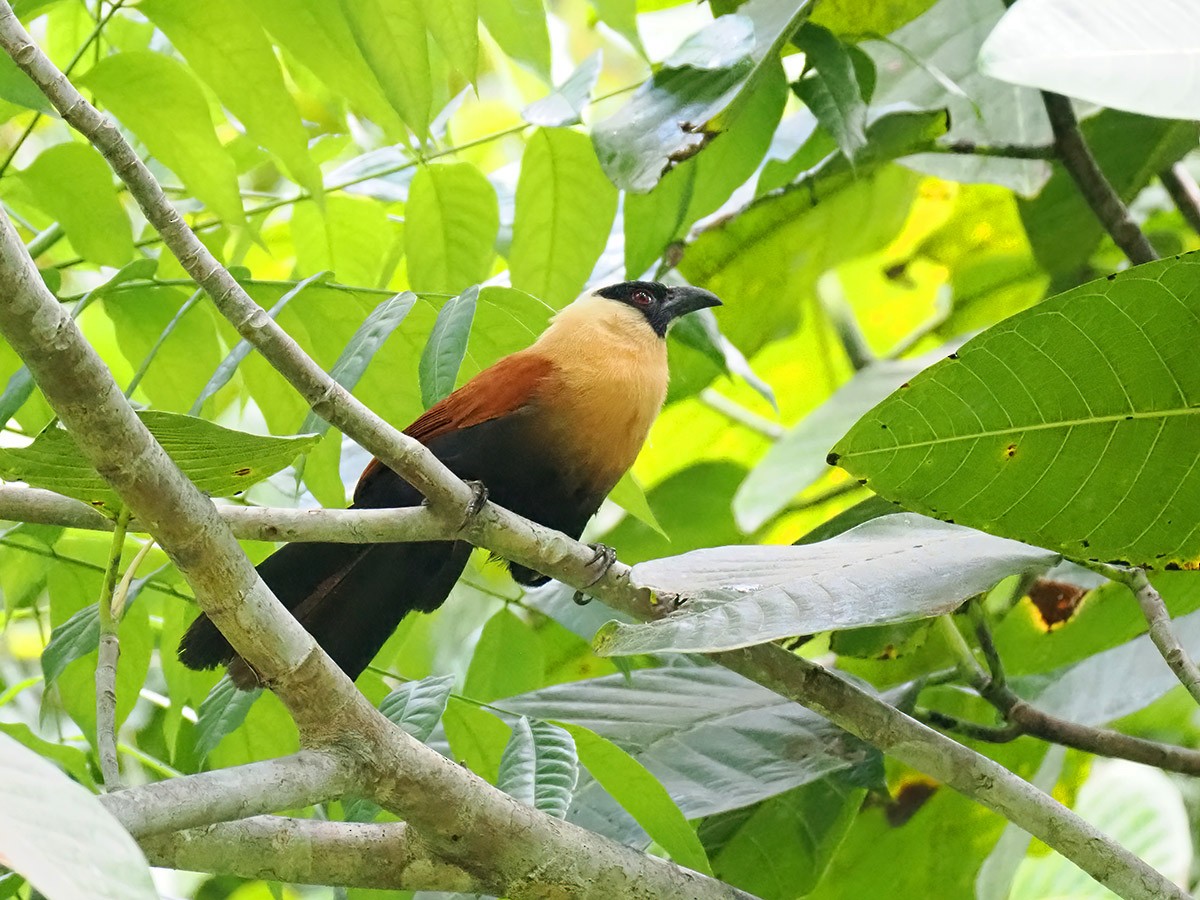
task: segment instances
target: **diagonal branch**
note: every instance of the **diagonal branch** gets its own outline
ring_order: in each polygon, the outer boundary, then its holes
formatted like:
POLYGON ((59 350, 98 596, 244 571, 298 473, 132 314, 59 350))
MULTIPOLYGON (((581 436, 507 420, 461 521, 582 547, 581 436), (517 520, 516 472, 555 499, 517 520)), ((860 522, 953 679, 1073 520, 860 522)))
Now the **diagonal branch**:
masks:
POLYGON ((1130 214, 1128 209, 1102 171, 1086 143, 1069 99, 1059 94, 1043 91, 1042 98, 1054 135, 1058 158, 1076 183, 1086 202, 1117 245, 1134 265, 1150 262, 1160 258, 1130 214))

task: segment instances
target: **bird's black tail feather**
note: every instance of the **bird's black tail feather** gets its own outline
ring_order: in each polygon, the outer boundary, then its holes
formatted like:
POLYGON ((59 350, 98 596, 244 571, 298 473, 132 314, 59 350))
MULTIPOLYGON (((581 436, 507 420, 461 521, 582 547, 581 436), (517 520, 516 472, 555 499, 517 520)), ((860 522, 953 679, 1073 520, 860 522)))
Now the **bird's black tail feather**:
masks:
MULTIPOLYGON (((358 678, 408 611, 432 611, 442 604, 464 568, 472 548, 464 542, 425 542, 396 544, 291 543, 260 563, 257 570, 268 586, 350 678, 358 678)), ((229 663, 236 681, 253 683, 250 673, 206 614, 194 621, 180 642, 179 659, 191 669, 206 669, 229 663)))

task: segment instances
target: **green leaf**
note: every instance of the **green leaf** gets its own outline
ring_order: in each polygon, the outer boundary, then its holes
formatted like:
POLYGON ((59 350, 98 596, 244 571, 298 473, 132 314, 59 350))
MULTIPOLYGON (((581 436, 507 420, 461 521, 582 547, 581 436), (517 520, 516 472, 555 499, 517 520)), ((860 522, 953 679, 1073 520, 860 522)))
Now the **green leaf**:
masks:
POLYGON ((32 164, 19 175, 32 192, 34 201, 61 224, 73 246, 85 259, 101 265, 121 266, 133 255, 133 242, 129 217, 119 202, 111 170, 101 155, 88 144, 70 142, 49 147, 32 164))
POLYGON ((433 86, 430 71, 428 40, 422 8, 424 0, 341 0, 341 7, 363 57, 381 86, 384 94, 394 110, 419 138, 426 138, 432 113, 433 86))
POLYGON ((178 0, 142 0, 137 9, 162 30, 200 76, 244 126, 248 135, 282 162, 292 177, 312 194, 320 197, 323 189, 320 170, 309 155, 305 130, 295 103, 285 85, 278 60, 257 19, 246 15, 236 0, 207 0, 203 4, 178 0))
POLYGON ((188 409, 221 358, 219 334, 212 317, 203 312, 190 313, 206 297, 200 290, 188 297, 173 288, 151 285, 140 285, 107 293, 104 302, 104 310, 116 329, 121 350, 132 360, 141 357, 142 361, 126 389, 127 396, 133 396, 139 386, 154 407, 171 411, 188 409), (151 367, 160 356, 171 363, 151 367))
MULTIPOLYGON (((1158 174, 1195 148, 1200 135, 1200 124, 1150 118, 1107 109, 1082 123, 1082 132, 1107 179, 1124 201, 1132 201, 1158 174)), ((1053 174, 1037 197, 1019 204, 1021 219, 1038 262, 1045 271, 1071 278, 1070 284, 1077 284, 1079 271, 1085 270, 1089 258, 1106 235, 1104 228, 1085 201, 1074 180, 1062 165, 1055 165, 1053 174)))
POLYGON ((53 113, 54 108, 45 95, 28 76, 19 68, 11 57, 6 54, 0 60, 0 99, 47 114, 53 113))
POLYGON ((794 86, 797 94, 825 129, 833 135, 846 159, 854 160, 866 143, 867 106, 848 50, 830 31, 809 21, 797 33, 793 40, 806 56, 806 69, 812 70, 794 86))
POLYGON ((861 0, 822 0, 814 10, 811 20, 841 36, 860 38, 889 34, 923 13, 933 4, 934 0, 871 0, 865 3, 861 0))
MULTIPOLYGON (((342 351, 330 372, 330 376, 343 387, 352 391, 383 344, 406 318, 418 299, 412 292, 406 291, 394 295, 380 302, 358 329, 342 351)), ((330 426, 310 410, 299 429, 299 433, 324 435, 330 426)))
MULTIPOLYGON (((156 411, 141 411, 138 416, 173 460, 198 488, 211 496, 232 496, 277 472, 316 443, 316 436, 276 437, 257 435, 232 430, 194 417, 156 411)), ((0 451, 0 477, 10 481, 21 481, 84 501, 108 515, 115 516, 121 505, 120 499, 88 463, 67 431, 55 427, 44 432, 25 448, 5 448, 0 451)))
POLYGON ((340 4, 326 0, 250 0, 249 7, 279 44, 310 70, 335 94, 346 99, 351 106, 383 129, 390 141, 401 140, 405 135, 404 124, 384 95, 382 87, 364 58, 340 4))
POLYGON ((0 722, 0 732, 35 752, 41 757, 55 763, 75 781, 87 788, 94 791, 96 787, 87 753, 77 747, 48 741, 35 734, 29 726, 21 722, 10 723, 0 722))
POLYGON ((547 17, 542 0, 478 0, 479 14, 489 33, 504 52, 515 60, 527 65, 546 82, 550 82, 551 47, 547 24, 547 17))
POLYGON ((856 373, 852 380, 840 388, 827 400, 774 443, 738 489, 733 501, 733 508, 739 527, 751 534, 785 509, 796 494, 808 487, 828 471, 826 458, 830 449, 857 420, 906 381, 912 378, 933 360, 879 361, 856 373))
POLYGON ((147 863, 135 841, 97 799, 50 763, 5 734, 0 737, 0 841, 5 865, 24 876, 38 891, 57 900, 158 900, 147 863))
POLYGON ((684 555, 634 565, 633 582, 661 593, 678 594, 685 602, 674 615, 646 624, 611 623, 596 636, 594 645, 599 656, 667 652, 714 652, 748 646, 792 636, 923 618, 952 612, 964 601, 1017 572, 1041 572, 1058 562, 1057 554, 958 526, 944 524, 911 514, 900 514, 872 520, 828 541, 810 545, 728 547, 695 551, 684 555))
POLYGON ((419 741, 426 743, 444 713, 449 699, 454 680, 454 675, 431 676, 418 681, 407 682, 387 695, 379 706, 383 715, 419 741))
POLYGON ((413 178, 405 211, 405 247, 410 285, 416 291, 460 291, 489 277, 495 253, 494 247, 499 228, 499 209, 495 191, 484 175, 469 162, 423 166, 413 178))
POLYGON ((532 628, 507 609, 502 609, 488 620, 474 649, 464 686, 464 695, 478 701, 486 702, 523 693, 541 685, 545 677, 545 661, 542 646, 532 628))
POLYGON ((443 52, 451 66, 469 82, 474 83, 477 77, 478 61, 478 0, 421 0, 423 15, 431 35, 443 52))
POLYGON ((524 152, 516 194, 512 244, 509 259, 513 287, 528 291, 558 309, 574 299, 584 286, 608 240, 617 207, 618 193, 601 170, 588 137, 573 130, 542 128, 531 135, 524 152))
POLYGON ((513 726, 512 735, 502 754, 497 783, 497 787, 521 802, 557 818, 565 818, 578 778, 578 762, 574 741, 570 733, 557 726, 541 720, 531 721, 522 715, 513 726))
POLYGON ((979 68, 992 77, 1015 84, 1047 90, 1121 110, 1164 118, 1200 119, 1200 22, 1200 7, 1177 0, 1147 0, 1135 9, 1120 0, 1052 0, 1009 10, 980 49, 979 68))
POLYGON ((290 222, 295 251, 297 271, 302 272, 329 270, 336 272, 338 281, 346 284, 377 288, 384 287, 391 278, 396 263, 388 260, 389 252, 396 241, 398 226, 388 218, 385 205, 371 198, 332 194, 319 205, 312 201, 295 204, 290 222))
POLYGON ((591 101, 592 93, 600 73, 602 58, 601 51, 596 51, 579 65, 563 83, 555 88, 545 97, 530 104, 522 110, 522 118, 530 124, 550 128, 579 124, 584 110, 591 101))
POLYGON ((41 657, 43 674, 47 687, 51 686, 70 663, 91 653, 97 652, 100 633, 99 611, 97 605, 93 603, 73 615, 64 623, 54 628, 41 657))
POLYGON ((473 772, 491 783, 496 784, 499 760, 510 736, 510 728, 492 713, 463 701, 452 698, 443 716, 442 722, 451 750, 451 757, 473 772))
POLYGON ((1067 292, 1011 318, 964 344, 958 353, 924 372, 865 416, 835 448, 836 461, 879 494, 926 513, 1059 550, 1073 558, 1126 561, 1135 565, 1192 567, 1200 558, 1200 533, 1187 524, 1200 514, 1200 470, 1180 462, 1200 437, 1200 386, 1191 338, 1200 310, 1200 256, 1190 254, 1137 267, 1067 292))
MULTIPOLYGON (((582 725, 623 747, 657 778, 688 819, 743 807, 842 769, 862 764, 874 751, 812 712, 719 666, 639 669, 630 673, 556 685, 504 701, 504 708, 523 715, 582 725)), ((631 844, 643 838, 635 823, 624 816, 598 784, 585 781, 576 791, 571 818, 575 823, 631 844)))
POLYGON ((106 56, 79 81, 82 86, 94 91, 99 100, 131 131, 144 143, 151 154, 176 174, 190 191, 224 221, 239 225, 244 219, 234 163, 217 139, 207 101, 199 84, 184 65, 169 56, 148 51, 127 51, 106 56))
POLYGON ((766 65, 773 65, 778 51, 807 15, 809 3, 792 0, 749 0, 736 14, 723 16, 691 36, 619 111, 593 127, 593 138, 601 165, 617 187, 634 192, 649 192, 671 166, 696 153, 722 125, 718 118, 753 93, 758 76, 766 65))
MULTIPOLYGON (((976 62, 981 44, 1003 14, 1005 6, 992 0, 942 0, 891 36, 886 42, 870 42, 866 46, 877 66, 879 81, 873 101, 878 107, 904 103, 927 109, 947 107, 950 114, 950 140, 988 144, 1019 143, 1026 146, 1050 144, 1052 135, 1040 95, 1035 91, 1006 84, 981 73, 976 62)), ((954 181, 999 183, 1029 197, 1036 193, 1050 175, 1049 163, 1039 160, 1016 160, 968 155, 922 154, 905 161, 921 171, 954 181)))
POLYGON ((197 711, 195 750, 198 760, 202 761, 224 738, 243 724, 252 706, 262 693, 262 690, 240 691, 226 674, 212 689, 197 711))
POLYGON ((599 20, 625 39, 643 59, 648 59, 638 31, 637 18, 637 0, 590 0, 599 20))
POLYGON ((665 538, 670 539, 657 520, 648 502, 641 486, 631 472, 626 472, 610 492, 608 498, 627 512, 665 538))
MULTIPOLYGON (((199 416, 206 401, 224 387, 233 378, 242 362, 256 349, 249 341, 243 338, 233 348, 213 373, 190 408, 189 415, 199 416)), ((312 284, 327 281, 331 276, 332 272, 324 271, 299 281, 282 296, 270 309, 267 314, 269 318, 276 319, 286 306, 312 284)))
POLYGON ((616 744, 582 725, 556 722, 574 738, 579 761, 596 780, 646 832, 656 842, 678 863, 699 872, 712 875, 707 855, 695 832, 661 783, 635 758, 616 744))
POLYGON ((427 409, 448 395, 453 390, 466 350, 480 290, 474 286, 446 302, 439 311, 432 331, 426 344, 420 360, 419 373, 422 401, 427 409))
POLYGON ((839 772, 765 801, 750 809, 734 811, 714 820, 706 820, 700 834, 707 839, 710 832, 724 831, 719 849, 712 852, 712 866, 717 877, 767 900, 787 900, 808 894, 819 883, 859 812, 866 790, 849 785, 839 772))

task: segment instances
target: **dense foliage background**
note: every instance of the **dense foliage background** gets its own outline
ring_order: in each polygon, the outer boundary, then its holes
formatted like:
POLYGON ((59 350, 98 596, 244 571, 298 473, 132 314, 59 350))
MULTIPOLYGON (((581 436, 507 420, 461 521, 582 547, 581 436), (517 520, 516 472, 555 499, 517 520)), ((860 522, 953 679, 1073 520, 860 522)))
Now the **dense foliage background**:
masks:
MULTIPOLYGON (((1196 559, 1195 429, 1185 414, 1197 397, 1196 378, 1175 368, 1179 342, 1196 342, 1194 313, 1170 317, 1197 290, 1188 257, 1036 305, 1128 265, 1057 155, 1045 108, 1035 84, 1078 94, 1083 136, 1161 256, 1198 248, 1195 199, 1176 205, 1200 136, 1182 62, 1083 71, 1072 32, 1038 57, 1047 25, 1008 24, 983 59, 1005 82, 982 74, 979 51, 1006 10, 1001 0, 666 2, 662 0, 205 0, 26 0, 13 6, 54 61, 122 127, 207 244, 302 347, 383 417, 400 427, 483 367, 530 342, 585 285, 641 276, 686 280, 718 292, 726 304, 672 332, 670 399, 633 471, 589 529, 631 564, 701 548, 825 538, 900 504, 1081 559, 1149 565, 1173 615, 1200 608, 1192 567, 1196 559), (881 423, 942 454, 872 467, 881 423), (962 352, 960 369, 913 377, 976 333, 1032 308, 962 352), (952 437, 972 414, 992 442, 955 456, 952 437), (1050 319, 1090 296, 1111 304, 1060 332, 1050 319), (1031 403, 1046 434, 1007 435, 1020 404, 1031 403), (1042 368, 1021 368, 1024 344, 1040 348, 1042 368), (1062 62, 1047 75, 1022 55, 1062 62)), ((377 704, 401 685, 411 731, 497 784, 521 756, 584 765, 578 785, 535 798, 586 827, 676 858, 766 898, 1110 896, 1067 862, 1009 831, 1003 818, 880 755, 778 695, 670 649, 715 649, 689 633, 602 657, 589 642, 611 614, 555 585, 525 593, 480 552, 443 610, 406 619, 358 685, 377 704), (626 793, 654 793, 610 740, 646 767, 696 829, 681 838, 664 797, 635 812, 626 793)), ((234 504, 342 507, 366 456, 323 424, 196 290, 95 151, 70 131, 9 59, 0 56, 0 198, 52 288, 137 404, 264 436, 321 435, 292 443, 237 443, 218 433, 187 431, 175 440, 217 471, 203 487, 234 504)), ((1126 589, 1078 568, 1002 581, 982 606, 1015 689, 1053 715, 1186 747, 1200 746, 1194 703, 1142 638, 1146 626, 1126 589)), ((95 788, 97 599, 110 551, 107 534, 13 522, 0 535, 0 731, 95 788)), ((174 660, 180 634, 195 613, 187 584, 153 546, 140 555, 120 625, 117 713, 123 775, 134 783, 279 756, 299 747, 290 717, 272 694, 235 695, 216 673, 190 673, 174 660)), ((1192 885, 1198 794, 1184 778, 1023 738, 995 743, 961 739, 1051 792, 1183 885, 1192 885)), ((960 659, 928 617, 818 633, 796 650, 867 681, 904 706, 994 725, 994 710, 953 678, 960 659)), ((0 341, 0 476, 102 501, 95 481, 68 491, 61 445, 40 460, 17 453, 54 420, 13 350, 0 341)), ((963 583, 951 606, 1034 564, 986 547, 967 562, 950 539, 928 549, 928 567, 963 583)), ((332 890, 161 872, 164 897, 333 896, 332 890)), ((862 573, 857 611, 900 606, 898 573, 862 573)), ((1132 26, 1104 3, 1091 37, 1114 55, 1132 26)), ((1189 33, 1186 9, 1162 0, 1156 41, 1189 33)), ((349 800, 307 814, 360 821, 387 814, 349 800)), ((0 897, 30 892, 17 875, 0 876, 0 897)), ((125 562, 144 549, 143 536, 129 536, 125 562)), ((273 548, 247 542, 254 560, 273 548)))

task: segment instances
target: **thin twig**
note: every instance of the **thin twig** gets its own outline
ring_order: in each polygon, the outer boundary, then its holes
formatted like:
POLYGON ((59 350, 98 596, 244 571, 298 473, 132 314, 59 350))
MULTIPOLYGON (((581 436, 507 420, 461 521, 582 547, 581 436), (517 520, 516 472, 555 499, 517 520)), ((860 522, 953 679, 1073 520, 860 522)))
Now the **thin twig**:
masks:
POLYGON ((1014 159, 1019 160, 1053 160, 1057 158, 1057 152, 1054 145, 1031 145, 1001 144, 987 145, 965 140, 961 140, 950 144, 937 144, 930 148, 931 152, 950 154, 1014 159))
POLYGON ((1184 163, 1180 161, 1159 173, 1159 178, 1176 206, 1191 228, 1200 234, 1200 187, 1184 163))
POLYGON ((113 608, 114 591, 124 548, 126 529, 130 516, 128 509, 123 507, 117 518, 110 546, 110 552, 98 603, 100 630, 97 668, 95 674, 97 727, 97 748, 104 787, 109 793, 122 788, 118 755, 116 732, 116 680, 120 648, 118 631, 121 613, 113 608))
POLYGON ((1117 245, 1134 264, 1147 263, 1160 258, 1130 214, 1128 209, 1102 171, 1086 143, 1069 99, 1059 94, 1043 91, 1042 98, 1054 135, 1058 156, 1064 167, 1076 183, 1086 202, 1117 245))
POLYGON ((916 708, 913 714, 917 720, 943 731, 950 731, 971 739, 991 743, 1008 743, 1026 733, 1014 722, 1003 726, 993 726, 983 725, 965 720, 934 709, 916 708))

